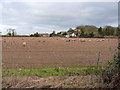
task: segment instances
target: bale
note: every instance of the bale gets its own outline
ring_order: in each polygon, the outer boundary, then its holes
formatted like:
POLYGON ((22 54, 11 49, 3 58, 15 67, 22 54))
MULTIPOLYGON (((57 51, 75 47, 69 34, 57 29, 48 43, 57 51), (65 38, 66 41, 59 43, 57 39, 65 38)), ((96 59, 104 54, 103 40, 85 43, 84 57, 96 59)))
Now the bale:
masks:
POLYGON ((88 40, 91 41, 93 40, 88 40))
POLYGON ((23 42, 23 43, 24 48, 27 44, 26 42, 23 42))
POLYGON ((85 42, 85 39, 82 39, 81 42, 85 42))
POLYGON ((73 39, 72 41, 77 41, 73 39))
POLYGON ((100 42, 100 40, 96 40, 96 42, 100 42))
POLYGON ((66 40, 66 42, 70 42, 70 40, 66 40))
POLYGON ((105 41, 105 39, 100 40, 103 41, 105 41))

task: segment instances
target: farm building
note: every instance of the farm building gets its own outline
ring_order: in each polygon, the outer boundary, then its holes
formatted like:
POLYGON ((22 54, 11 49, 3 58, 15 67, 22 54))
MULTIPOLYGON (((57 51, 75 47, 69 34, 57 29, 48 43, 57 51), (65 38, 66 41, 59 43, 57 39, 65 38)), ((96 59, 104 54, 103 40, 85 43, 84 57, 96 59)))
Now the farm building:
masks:
POLYGON ((49 34, 48 33, 39 34, 43 37, 49 37, 49 34))
POLYGON ((71 33, 67 32, 67 35, 64 36, 68 38, 71 37, 76 37, 76 34, 75 33, 71 33))

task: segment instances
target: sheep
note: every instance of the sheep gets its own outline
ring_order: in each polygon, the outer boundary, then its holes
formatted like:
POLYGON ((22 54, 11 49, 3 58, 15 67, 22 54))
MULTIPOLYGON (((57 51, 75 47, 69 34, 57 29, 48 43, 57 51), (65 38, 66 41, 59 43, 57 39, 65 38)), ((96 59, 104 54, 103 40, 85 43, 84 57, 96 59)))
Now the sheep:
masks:
POLYGON ((27 44, 26 42, 23 42, 23 43, 24 48, 27 44))

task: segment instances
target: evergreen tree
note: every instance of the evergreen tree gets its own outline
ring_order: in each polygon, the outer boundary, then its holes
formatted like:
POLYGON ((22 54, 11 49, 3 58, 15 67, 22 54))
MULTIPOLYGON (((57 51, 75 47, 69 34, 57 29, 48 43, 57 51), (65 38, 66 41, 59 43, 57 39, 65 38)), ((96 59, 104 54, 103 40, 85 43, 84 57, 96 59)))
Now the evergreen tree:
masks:
POLYGON ((98 28, 98 34, 101 36, 105 35, 104 34, 102 30, 102 27, 98 28))

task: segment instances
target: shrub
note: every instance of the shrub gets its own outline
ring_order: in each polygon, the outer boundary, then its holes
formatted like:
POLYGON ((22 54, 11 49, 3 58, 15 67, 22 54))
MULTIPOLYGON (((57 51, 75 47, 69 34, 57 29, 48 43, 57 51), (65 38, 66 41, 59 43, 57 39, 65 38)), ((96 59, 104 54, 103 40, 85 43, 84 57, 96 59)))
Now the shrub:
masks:
POLYGON ((113 88, 119 88, 120 84, 120 82, 118 82, 120 79, 119 75, 120 77, 120 53, 116 54, 118 55, 114 55, 114 60, 112 61, 108 61, 106 69, 102 72, 103 81, 104 85, 104 87, 113 88))

